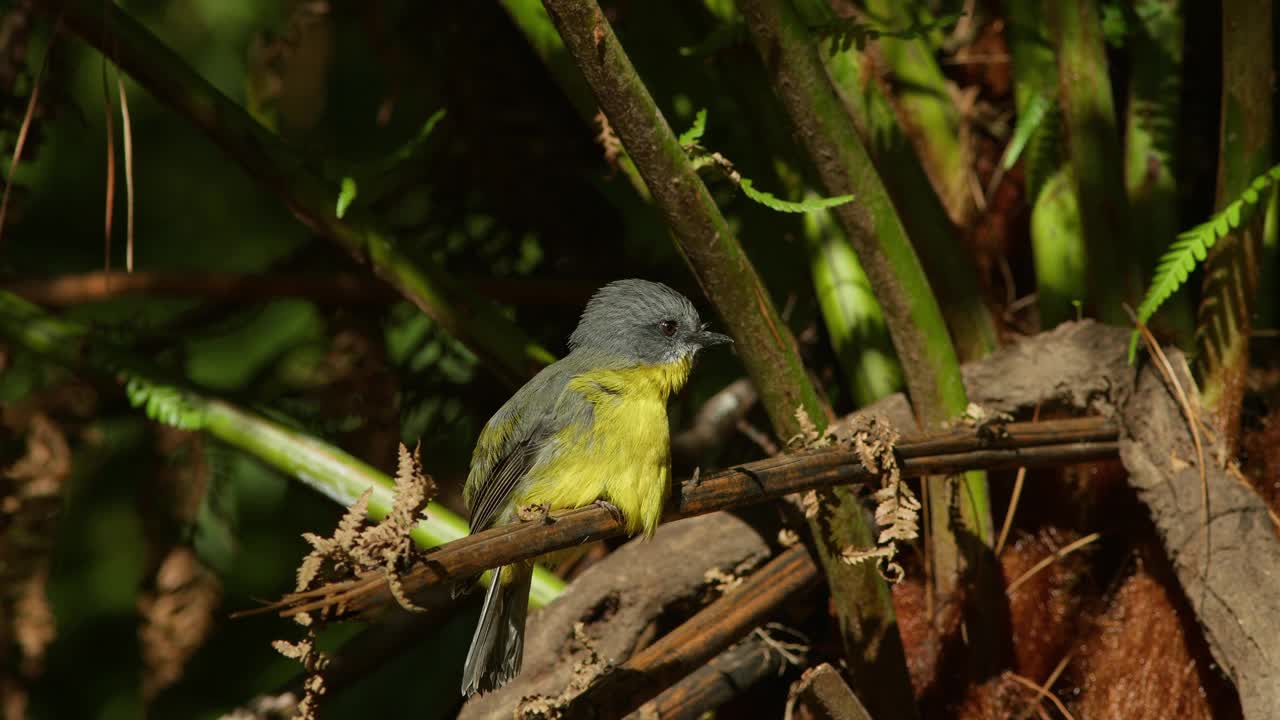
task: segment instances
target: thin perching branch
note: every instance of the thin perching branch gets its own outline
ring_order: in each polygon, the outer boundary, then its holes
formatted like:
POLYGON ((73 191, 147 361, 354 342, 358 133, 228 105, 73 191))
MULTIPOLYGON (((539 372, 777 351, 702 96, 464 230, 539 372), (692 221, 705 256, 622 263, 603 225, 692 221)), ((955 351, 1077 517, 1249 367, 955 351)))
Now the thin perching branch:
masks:
MULTIPOLYGON (((918 477, 983 469, 1054 466, 1118 456, 1117 428, 1109 421, 1095 417, 1076 419, 1007 424, 994 434, 988 429, 955 430, 898 443, 895 448, 902 477, 918 477)), ((405 592, 412 594, 430 586, 478 574, 485 570, 600 539, 622 536, 625 528, 606 508, 592 506, 549 516, 548 521, 536 520, 489 529, 436 548, 407 568, 400 578, 405 592)), ((878 475, 864 466, 855 449, 838 448, 770 458, 737 466, 685 482, 667 506, 663 522, 756 504, 814 489, 879 482, 878 475)), ((374 573, 288 596, 264 609, 288 616, 303 612, 327 615, 361 614, 389 601, 383 573, 374 573)))

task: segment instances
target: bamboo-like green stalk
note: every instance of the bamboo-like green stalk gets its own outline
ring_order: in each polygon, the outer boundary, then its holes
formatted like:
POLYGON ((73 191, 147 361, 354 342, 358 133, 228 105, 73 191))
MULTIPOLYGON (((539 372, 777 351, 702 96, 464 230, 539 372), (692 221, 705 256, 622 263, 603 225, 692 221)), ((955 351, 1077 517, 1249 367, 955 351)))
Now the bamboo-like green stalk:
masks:
POLYGON ((158 39, 115 4, 84 0, 53 0, 44 6, 52 13, 58 13, 72 30, 96 47, 160 101, 182 115, 245 169, 246 173, 280 198, 305 225, 348 251, 475 353, 487 366, 510 385, 518 385, 555 358, 486 300, 479 298, 440 269, 416 263, 399 249, 394 240, 354 213, 341 220, 336 214, 337 185, 327 180, 258 123, 246 111, 211 85, 158 39))
MULTIPOLYGON (((967 403, 956 357, 938 306, 890 198, 859 139, 832 84, 805 22, 787 0, 739 0, 738 4, 764 65, 828 193, 855 195, 856 201, 834 209, 881 303, 916 413, 925 427, 934 426, 963 411, 967 403)), ((990 543, 990 515, 985 476, 967 476, 957 502, 962 516, 964 532, 979 540, 977 547, 990 543)), ((934 538, 935 580, 945 593, 959 585, 962 555, 957 536, 945 531, 934 538)), ((984 577, 985 555, 980 549, 967 557, 977 577, 984 577)))
MULTIPOLYGON (((1203 293, 1197 319, 1197 373, 1204 402, 1224 435, 1228 448, 1238 447, 1252 317, 1260 273, 1258 264, 1265 213, 1256 214, 1254 221, 1218 241, 1207 258, 1203 293)), ((1223 70, 1217 208, 1240 197, 1254 176, 1266 170, 1271 162, 1274 98, 1270 73, 1258 72, 1258 62, 1273 58, 1273 5, 1271 0, 1224 0, 1222 11, 1223 70)))
POLYGON ((1015 98, 1020 124, 1030 121, 1030 109, 1040 102, 1049 108, 1031 134, 1021 158, 1025 169, 1027 196, 1032 207, 1031 236, 1041 326, 1048 329, 1076 316, 1075 301, 1083 302, 1088 297, 1087 256, 1074 180, 1062 147, 1062 112, 1057 102, 1058 86, 1057 62, 1050 39, 1047 14, 1040 0, 1009 0, 1005 7, 1009 25, 1008 39, 1013 63, 1015 98))
POLYGON ((810 255, 810 266, 815 290, 832 345, 856 406, 863 407, 900 390, 902 383, 902 370, 896 359, 884 320, 883 312, 868 279, 847 239, 828 211, 806 213, 804 219, 805 235, 810 255))
MULTIPOLYGON (((146 360, 102 338, 93 337, 84 325, 53 316, 5 291, 0 291, 0 337, 69 369, 118 382, 123 378, 178 389, 188 429, 202 430, 315 489, 347 508, 369 489, 368 517, 378 521, 391 510, 396 486, 390 477, 338 448, 288 426, 173 380, 146 360)), ((410 533, 417 546, 428 549, 468 535, 468 522, 434 502, 427 507, 426 518, 410 533)), ((530 601, 535 606, 545 605, 564 590, 564 581, 540 568, 535 572, 530 601)))
MULTIPOLYGON (((998 338, 992 314, 983 299, 973 259, 956 235, 952 222, 920 160, 879 83, 868 74, 864 55, 856 49, 823 54, 828 73, 893 201, 909 238, 917 249, 962 361, 977 360, 998 346, 998 338)), ((827 0, 802 0, 795 5, 806 22, 813 26, 833 21, 837 17, 827 0)), ((960 155, 957 137, 945 140, 947 122, 935 119, 932 126, 940 130, 925 141, 942 155, 960 155)), ((921 101, 933 113, 945 113, 945 108, 936 103, 921 101)), ((924 90, 914 88, 903 95, 914 95, 924 90)), ((902 54, 916 54, 917 49, 902 54)))
MULTIPOLYGON (((896 113, 875 78, 869 77, 864 56, 857 50, 823 54, 827 72, 894 203, 902 224, 919 254, 946 319, 960 359, 979 359, 998 345, 994 321, 982 297, 973 260, 954 234, 954 227, 916 153, 930 147, 948 157, 963 157, 957 135, 947 132, 946 112, 955 110, 940 84, 946 104, 915 97, 915 107, 926 115, 934 130, 913 148, 896 113)), ((930 563, 934 580, 932 591, 945 597, 953 595, 961 578, 962 560, 970 566, 978 583, 975 608, 994 607, 992 595, 998 591, 986 559, 972 556, 984 552, 979 544, 966 553, 958 541, 951 510, 955 503, 955 484, 949 483, 925 494, 930 528, 930 563)), ((994 654, 986 636, 997 633, 991 617, 975 617, 977 659, 984 668, 994 667, 994 654)), ((836 14, 825 0, 804 0, 794 3, 803 20, 812 26, 832 22, 836 14)), ((912 47, 897 47, 902 58, 924 55, 930 63, 934 61, 926 43, 919 39, 912 47)), ((943 83, 935 63, 933 69, 903 69, 943 83)), ((978 473, 966 480, 967 486, 985 488, 985 478, 978 473)), ((894 22, 906 23, 905 9, 894 16, 894 22)), ((916 88, 903 94, 908 96, 926 89, 916 88)))
MULTIPOLYGON (((961 118, 941 69, 927 40, 921 37, 909 38, 882 37, 875 42, 899 89, 894 99, 901 118, 912 130, 909 135, 930 178, 951 218, 960 227, 966 227, 975 209, 971 184, 970 155, 961 138, 961 118)), ((866 0, 867 11, 879 24, 895 29, 913 25, 912 3, 901 0, 866 0)))
POLYGON ((1117 324, 1127 322, 1122 303, 1136 306, 1141 293, 1139 256, 1131 246, 1128 205, 1123 178, 1122 156, 1097 0, 1058 0, 1045 6, 1054 35, 1059 71, 1059 101, 1062 108, 1067 147, 1087 252, 1088 303, 1100 319, 1117 324))
MULTIPOLYGON (((625 52, 596 0, 543 0, 565 44, 645 182, 676 243, 705 292, 727 324, 777 435, 786 439, 803 432, 797 414, 802 410, 822 429, 828 421, 828 410, 821 402, 803 367, 794 339, 732 231, 625 52)), ((810 526, 831 590, 852 667, 864 668, 878 662, 876 695, 902 709, 915 708, 888 589, 870 564, 855 566, 842 562, 839 551, 848 545, 866 547, 875 540, 859 501, 844 489, 830 494, 827 513, 819 513, 810 526)))
MULTIPOLYGON (((1141 223, 1139 263, 1144 267, 1152 267, 1179 231, 1176 177, 1176 145, 1182 73, 1183 41, 1183 13, 1181 0, 1137 0, 1128 45, 1131 63, 1125 142, 1125 181, 1133 221, 1141 223)), ((1160 317, 1168 329, 1186 346, 1192 335, 1194 324, 1187 294, 1179 294, 1168 299, 1161 310, 1160 317)))

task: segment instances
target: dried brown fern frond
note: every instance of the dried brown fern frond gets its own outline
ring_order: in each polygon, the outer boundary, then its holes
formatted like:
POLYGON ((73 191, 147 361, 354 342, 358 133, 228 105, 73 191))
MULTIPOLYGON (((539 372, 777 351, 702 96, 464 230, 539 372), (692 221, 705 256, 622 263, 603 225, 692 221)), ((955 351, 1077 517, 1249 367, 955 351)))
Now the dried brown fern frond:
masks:
MULTIPOLYGON (((381 571, 386 578, 390 592, 401 606, 410 611, 423 611, 412 603, 404 591, 398 573, 411 557, 414 547, 410 534, 437 491, 434 481, 422 471, 418 448, 411 452, 401 443, 395 477, 397 492, 392 508, 380 522, 370 525, 365 523, 371 491, 367 489, 341 518, 332 536, 326 537, 304 532, 303 538, 313 547, 297 568, 295 591, 302 592, 330 583, 359 578, 370 572, 381 571)), ((315 647, 316 632, 327 618, 301 613, 294 616, 295 621, 307 628, 306 638, 298 642, 280 640, 273 642, 273 647, 282 654, 301 663, 310 674, 304 683, 304 696, 298 705, 295 717, 306 719, 314 718, 319 697, 326 692, 322 672, 329 659, 315 647)))

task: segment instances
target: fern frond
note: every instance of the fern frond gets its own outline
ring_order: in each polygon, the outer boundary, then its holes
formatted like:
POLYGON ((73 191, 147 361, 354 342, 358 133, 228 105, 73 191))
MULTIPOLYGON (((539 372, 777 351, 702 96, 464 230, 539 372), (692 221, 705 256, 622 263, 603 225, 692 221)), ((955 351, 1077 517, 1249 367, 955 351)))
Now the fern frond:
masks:
POLYGON ((695 146, 702 137, 705 131, 707 116, 707 110, 704 108, 699 110, 695 117, 693 125, 687 130, 679 135, 678 142, 682 147, 687 148, 695 146))
POLYGON ((140 377, 131 377, 126 384, 125 391, 131 405, 136 408, 143 407, 148 418, 160 423, 184 430, 193 431, 202 429, 206 423, 202 408, 191 401, 186 392, 174 386, 157 384, 140 377))
POLYGON ((1028 144, 1022 152, 1028 192, 1034 203, 1042 189, 1063 165, 1064 134, 1061 107, 1053 100, 1047 103, 1043 117, 1034 132, 1030 133, 1028 144))
POLYGON ((795 202, 783 200, 767 192, 755 189, 751 180, 746 178, 741 178, 739 185, 745 194, 752 200, 778 212, 797 213, 806 213, 842 205, 853 200, 853 195, 843 195, 825 198, 816 196, 808 198, 801 202, 795 202))
POLYGON ((834 56, 838 53, 847 51, 854 47, 861 51, 868 41, 883 38, 901 39, 905 40, 923 37, 935 31, 948 28, 965 15, 963 11, 940 16, 931 21, 917 21, 904 28, 896 30, 876 27, 853 18, 844 18, 810 26, 809 30, 817 39, 831 39, 830 54, 834 56))
POLYGON ((750 179, 743 177, 734 167, 732 162, 720 153, 709 151, 701 146, 699 142, 706 130, 707 110, 703 109, 697 113, 693 125, 678 137, 679 143, 686 153, 695 172, 711 166, 717 168, 735 184, 739 186, 750 199, 775 211, 790 213, 807 213, 840 205, 853 201, 853 195, 844 195, 828 198, 812 196, 801 202, 794 202, 781 199, 768 192, 757 190, 750 179))
MULTIPOLYGON (((1140 327, 1146 324, 1165 301, 1181 288, 1195 268, 1207 258, 1208 251, 1220 240, 1249 219, 1262 198, 1262 193, 1280 179, 1280 165, 1276 165, 1254 179, 1239 197, 1204 222, 1180 234, 1157 264, 1153 279, 1144 298, 1137 311, 1137 322, 1140 327)), ((1135 360, 1139 332, 1136 328, 1131 336, 1128 355, 1130 364, 1135 360)))

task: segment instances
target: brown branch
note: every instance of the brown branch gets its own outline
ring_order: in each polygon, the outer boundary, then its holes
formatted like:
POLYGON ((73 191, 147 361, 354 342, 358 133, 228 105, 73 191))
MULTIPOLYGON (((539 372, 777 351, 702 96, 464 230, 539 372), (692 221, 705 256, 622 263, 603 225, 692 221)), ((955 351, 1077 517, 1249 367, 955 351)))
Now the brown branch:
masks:
POLYGON ((611 720, 625 716, 695 669, 701 666, 744 636, 796 595, 819 584, 820 575, 807 547, 796 544, 776 557, 735 589, 731 590, 654 644, 634 655, 619 667, 615 668, 570 703, 562 716, 566 720, 611 720))
MULTIPOLYGON (((1100 417, 1045 422, 1008 424, 993 436, 991 429, 953 430, 896 446, 903 477, 947 474, 979 469, 1056 465, 1117 457, 1116 427, 1100 417)), ((408 594, 454 578, 470 577, 492 567, 534 557, 582 543, 622 535, 621 524, 604 508, 593 506, 551 516, 550 522, 532 521, 495 528, 454 541, 428 553, 401 577, 408 594)), ((754 504, 813 489, 879 481, 852 450, 843 448, 771 458, 730 468, 684 484, 669 505, 663 520, 668 521, 754 504)), ((381 605, 387 598, 384 575, 378 573, 292 595, 255 612, 278 611, 285 616, 308 612, 328 615, 365 612, 381 605)))
POLYGON ((672 686, 628 716, 626 720, 647 720, 654 717, 664 720, 696 720, 742 693, 764 678, 780 674, 786 667, 788 661, 784 654, 759 637, 751 636, 713 659, 672 686))
MULTIPOLYGON (((48 307, 70 306, 136 295, 191 296, 237 302, 254 301, 284 297, 304 297, 321 303, 389 303, 400 297, 391 287, 366 275, 345 272, 248 274, 213 272, 136 271, 132 273, 97 271, 86 273, 20 281, 1 288, 34 303, 48 307)), ((588 299, 596 285, 566 283, 558 280, 537 280, 526 278, 465 278, 464 283, 478 293, 501 302, 531 304, 581 305, 588 299)))

